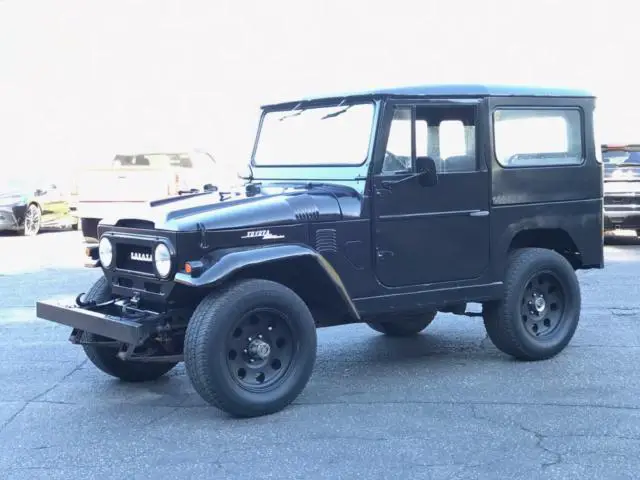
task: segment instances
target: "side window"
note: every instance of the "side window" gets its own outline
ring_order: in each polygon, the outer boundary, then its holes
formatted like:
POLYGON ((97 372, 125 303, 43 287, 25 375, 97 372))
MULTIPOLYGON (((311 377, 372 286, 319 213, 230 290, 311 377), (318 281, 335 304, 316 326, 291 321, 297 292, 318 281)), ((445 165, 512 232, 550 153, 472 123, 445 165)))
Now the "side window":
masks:
POLYGON ((581 117, 580 112, 575 109, 552 109, 499 109, 494 112, 494 135, 495 153, 498 163, 505 167, 551 166, 582 164, 583 158, 583 147, 581 117))
MULTIPOLYGON (((406 171, 409 172, 413 170, 412 159, 412 135, 411 131, 412 123, 412 107, 395 107, 394 114, 391 122, 382 169, 382 173, 402 172, 406 171)), ((415 124, 416 146, 416 156, 423 156, 427 155, 428 128, 427 122, 423 120, 416 120, 415 124)))
POLYGON ((190 168, 194 168, 190 157, 186 154, 174 154, 169 156, 169 163, 171 167, 190 168))
POLYGON ((476 170, 475 129, 474 125, 467 126, 460 120, 444 120, 439 124, 438 134, 440 150, 440 173, 472 172, 476 170))
POLYGON ((391 121, 382 170, 383 173, 397 172, 402 171, 410 171, 412 167, 411 158, 412 154, 411 129, 411 125, 412 111, 411 107, 396 107, 391 121))

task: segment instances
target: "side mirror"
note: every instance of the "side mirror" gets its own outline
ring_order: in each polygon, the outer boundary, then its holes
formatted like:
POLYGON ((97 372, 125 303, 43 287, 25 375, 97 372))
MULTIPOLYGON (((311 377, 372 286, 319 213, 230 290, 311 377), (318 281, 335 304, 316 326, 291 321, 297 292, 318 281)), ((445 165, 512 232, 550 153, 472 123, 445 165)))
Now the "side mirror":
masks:
POLYGON ((418 177, 419 184, 424 187, 435 186, 438 182, 438 176, 435 161, 433 158, 426 156, 421 156, 415 158, 416 166, 416 173, 418 177))
POLYGON ((217 187, 213 185, 208 183, 209 184, 205 184, 203 188, 205 192, 214 192, 218 191, 218 189, 217 187))

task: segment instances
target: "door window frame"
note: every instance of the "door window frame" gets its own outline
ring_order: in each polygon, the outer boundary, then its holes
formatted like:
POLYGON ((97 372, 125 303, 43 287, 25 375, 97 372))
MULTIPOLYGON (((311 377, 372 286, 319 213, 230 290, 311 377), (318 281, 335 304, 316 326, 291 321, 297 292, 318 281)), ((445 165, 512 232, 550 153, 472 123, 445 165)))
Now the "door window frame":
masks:
POLYGON ((469 107, 474 109, 475 162, 476 169, 468 172, 442 172, 437 175, 471 174, 488 171, 488 166, 484 160, 483 142, 478 141, 485 132, 482 121, 485 109, 482 98, 462 99, 435 98, 428 99, 418 98, 387 99, 383 104, 380 119, 380 125, 377 132, 377 140, 372 157, 372 173, 374 177, 387 177, 400 178, 414 174, 416 153, 416 107, 431 107, 444 108, 456 105, 469 107), (383 163, 395 110, 400 107, 409 107, 411 111, 411 158, 412 172, 406 173, 386 173, 382 172, 383 163))

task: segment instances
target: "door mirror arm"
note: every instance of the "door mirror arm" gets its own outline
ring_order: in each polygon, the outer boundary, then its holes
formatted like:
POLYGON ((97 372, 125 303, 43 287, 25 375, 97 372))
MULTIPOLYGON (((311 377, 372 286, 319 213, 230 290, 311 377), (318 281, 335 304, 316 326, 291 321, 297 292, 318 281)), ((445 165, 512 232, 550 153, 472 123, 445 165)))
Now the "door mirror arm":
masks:
MULTIPOLYGON (((438 182, 438 176, 435 161, 430 157, 416 157, 416 173, 415 173, 397 181, 385 181, 381 183, 385 188, 389 188, 395 185, 410 181, 417 178, 421 187, 428 187, 435 186, 438 182)), ((397 172, 400 174, 406 172, 397 172)))
POLYGON ((407 182, 412 180, 421 175, 419 174, 412 174, 408 176, 399 180, 391 181, 383 181, 382 184, 385 187, 391 187, 391 186, 407 182))

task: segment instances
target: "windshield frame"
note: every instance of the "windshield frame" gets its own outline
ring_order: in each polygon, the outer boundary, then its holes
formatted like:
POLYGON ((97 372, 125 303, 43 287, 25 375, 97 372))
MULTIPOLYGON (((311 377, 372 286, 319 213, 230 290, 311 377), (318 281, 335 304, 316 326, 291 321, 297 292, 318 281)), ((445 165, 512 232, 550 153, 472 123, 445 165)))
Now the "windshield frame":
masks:
MULTIPOLYGON (((370 162, 375 142, 379 119, 381 102, 375 99, 354 97, 356 98, 335 98, 296 102, 292 104, 268 106, 262 108, 249 164, 251 170, 271 170, 275 169, 284 170, 306 170, 338 168, 343 169, 360 169, 370 162), (307 110, 321 108, 334 108, 341 109, 359 105, 372 105, 368 143, 364 157, 359 163, 315 163, 307 164, 303 163, 297 164, 256 164, 255 158, 264 124, 265 119, 268 114, 280 113, 284 115, 294 114, 296 110, 307 110)), ((306 172, 305 177, 310 172, 306 172)))

